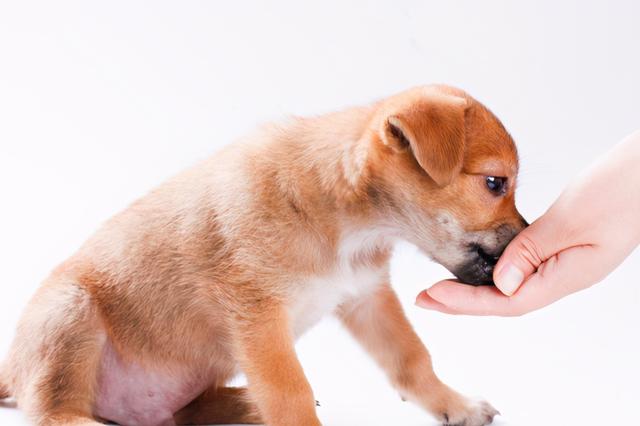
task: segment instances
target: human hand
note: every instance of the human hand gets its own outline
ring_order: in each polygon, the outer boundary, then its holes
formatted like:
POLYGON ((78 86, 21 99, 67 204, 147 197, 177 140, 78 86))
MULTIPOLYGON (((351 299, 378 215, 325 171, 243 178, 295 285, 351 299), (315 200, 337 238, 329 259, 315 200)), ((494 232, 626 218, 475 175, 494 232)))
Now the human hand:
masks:
POLYGON ((495 286, 475 287, 449 280, 441 281, 419 294, 415 304, 421 307, 452 314, 515 316, 538 309, 572 293, 586 288, 602 280, 626 258, 640 242, 640 130, 626 138, 565 190, 545 214, 514 238, 500 258, 494 270, 495 286))

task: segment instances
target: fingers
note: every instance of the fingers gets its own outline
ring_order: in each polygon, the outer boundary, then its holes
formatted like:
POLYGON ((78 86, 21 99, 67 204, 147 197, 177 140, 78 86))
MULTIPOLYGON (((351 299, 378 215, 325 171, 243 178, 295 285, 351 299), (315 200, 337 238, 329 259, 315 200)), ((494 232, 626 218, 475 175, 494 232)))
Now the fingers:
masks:
POLYGON ((452 314, 458 314, 453 309, 444 304, 439 302, 430 296, 427 290, 424 290, 417 296, 415 304, 420 307, 426 309, 433 310, 445 313, 452 314))
POLYGON ((566 248, 568 241, 566 229, 563 229, 563 221, 560 221, 548 212, 519 234, 511 241, 500 258, 494 270, 494 281, 496 286, 503 294, 510 296, 514 294, 526 279, 534 273, 542 263, 554 254, 566 248))
POLYGON ((493 286, 482 286, 476 287, 452 281, 442 281, 419 294, 416 304, 421 307, 446 313, 453 314, 460 314, 482 316, 492 315, 503 316, 511 316, 518 315, 521 313, 511 299, 503 294, 493 286))
POLYGON ((476 287, 447 280, 439 282, 419 295, 416 301, 417 306, 450 314, 513 316, 518 316, 541 308, 569 294, 589 286, 603 278, 603 273, 593 260, 602 255, 592 246, 580 246, 571 248, 551 257, 541 264, 537 271, 528 277, 515 295, 510 297, 505 295, 494 286, 482 286, 476 287))

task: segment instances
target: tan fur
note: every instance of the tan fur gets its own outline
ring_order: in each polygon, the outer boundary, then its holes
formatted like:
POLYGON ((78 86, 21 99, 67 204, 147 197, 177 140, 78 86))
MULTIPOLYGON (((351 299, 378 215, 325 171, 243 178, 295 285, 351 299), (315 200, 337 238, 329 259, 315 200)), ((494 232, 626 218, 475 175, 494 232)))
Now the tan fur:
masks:
POLYGON ((430 356, 408 323, 389 284, 386 269, 394 239, 410 240, 447 267, 454 267, 463 254, 451 244, 467 234, 480 241, 492 240, 487 230, 499 224, 523 225, 513 201, 513 187, 500 199, 486 192, 482 175, 506 176, 514 184, 518 160, 511 138, 491 113, 464 92, 439 85, 412 89, 375 104, 313 118, 294 118, 284 124, 267 126, 172 179, 109 220, 82 248, 49 276, 29 304, 21 320, 5 369, 0 374, 0 398, 12 394, 38 425, 92 424, 102 351, 108 341, 124 359, 173 376, 186 369, 210 378, 209 389, 176 416, 176 422, 265 420, 268 425, 318 425, 313 394, 295 354, 296 323, 303 321, 295 307, 311 290, 327 294, 341 290, 329 286, 334 278, 376 280, 377 287, 355 285, 341 296, 338 311, 344 323, 385 370, 398 390, 445 422, 468 421, 468 425, 483 424, 493 416, 486 406, 475 406, 439 381, 432 370, 430 356), (248 376, 249 392, 223 390, 239 368, 248 376), (409 143, 408 148, 390 131, 389 123, 400 127, 409 143))
POLYGON ((254 403, 252 402, 247 390, 243 388, 213 387, 202 394, 187 406, 180 410, 175 416, 176 424, 185 425, 218 424, 262 424, 263 422, 254 403))

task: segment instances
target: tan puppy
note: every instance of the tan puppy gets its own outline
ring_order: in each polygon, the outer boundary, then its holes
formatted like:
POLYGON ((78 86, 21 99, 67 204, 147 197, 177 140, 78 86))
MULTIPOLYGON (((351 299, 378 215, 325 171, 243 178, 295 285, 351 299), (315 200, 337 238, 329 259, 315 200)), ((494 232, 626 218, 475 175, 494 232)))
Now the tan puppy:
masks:
POLYGON ((513 142, 499 121, 483 106, 460 90, 442 86, 417 87, 366 107, 266 127, 169 181, 110 220, 73 256, 53 271, 27 306, 9 356, 0 373, 0 397, 14 396, 35 423, 43 425, 95 425, 107 419, 125 425, 162 425, 202 423, 263 423, 276 426, 319 425, 313 394, 294 351, 294 340, 327 313, 335 312, 358 341, 369 351, 401 394, 447 424, 472 426, 489 424, 496 412, 487 402, 472 402, 443 384, 434 374, 429 354, 406 319, 389 282, 388 263, 395 239, 409 240, 461 278, 476 284, 490 282, 495 258, 525 223, 513 204, 518 159, 513 142), (248 377, 248 389, 224 387, 241 370, 248 377))

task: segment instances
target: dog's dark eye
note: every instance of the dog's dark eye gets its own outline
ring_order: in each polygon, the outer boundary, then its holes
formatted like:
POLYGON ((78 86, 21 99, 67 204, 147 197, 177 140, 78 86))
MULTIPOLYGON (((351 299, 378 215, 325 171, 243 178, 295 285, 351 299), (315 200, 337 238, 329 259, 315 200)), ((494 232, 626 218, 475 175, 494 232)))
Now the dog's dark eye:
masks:
POLYGON ((503 195, 506 191, 506 186, 507 178, 503 177, 487 176, 486 179, 486 184, 489 190, 493 193, 497 195, 503 195))

